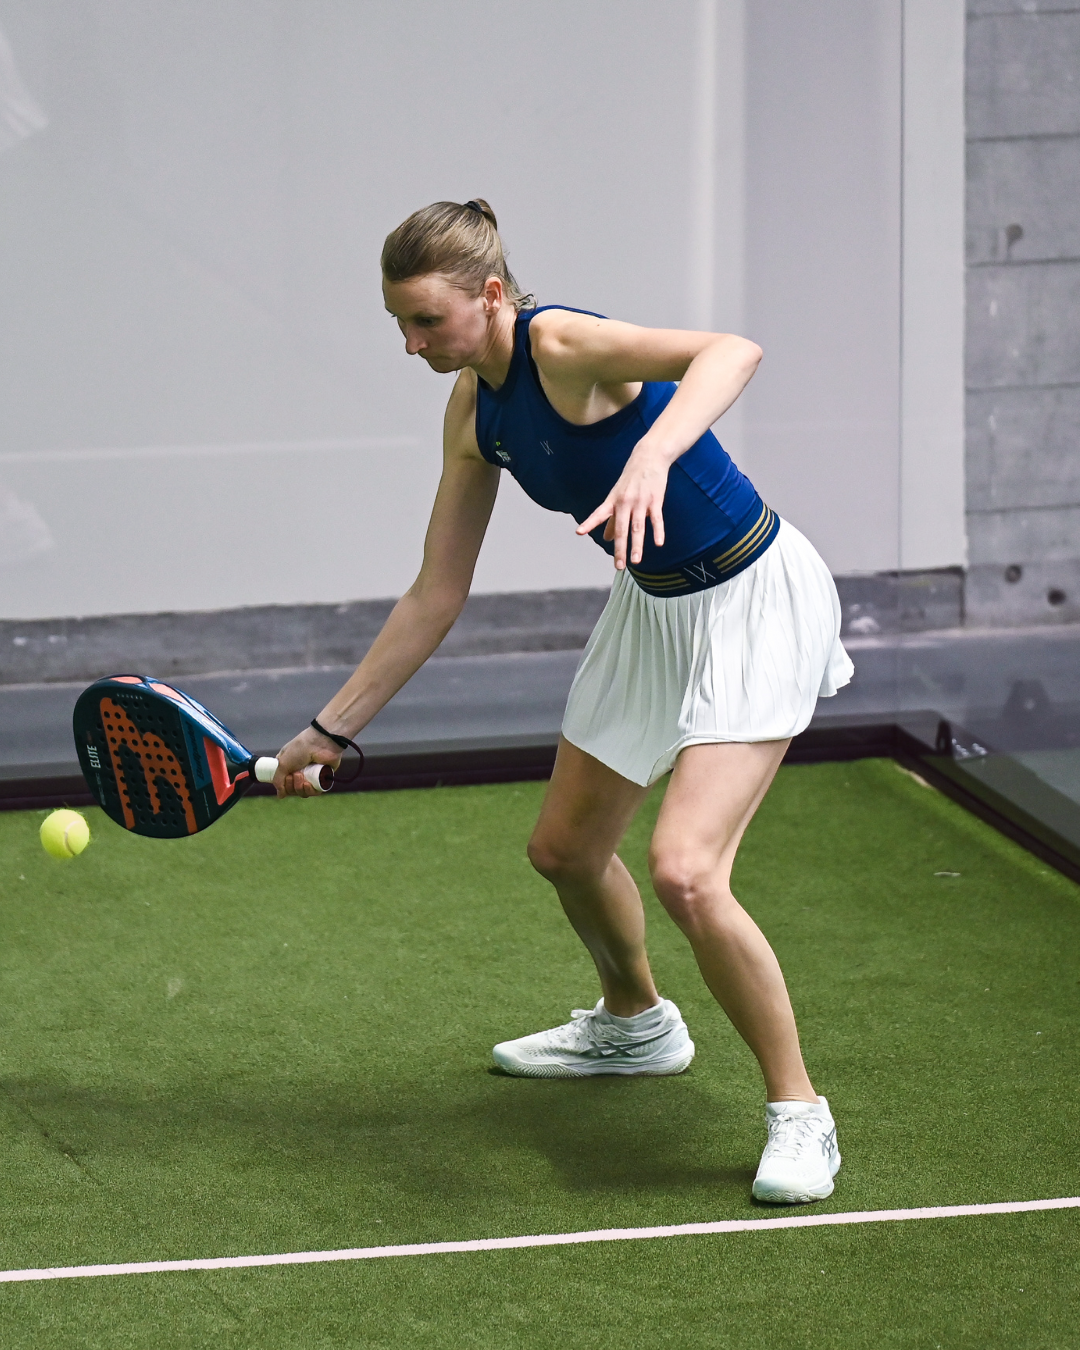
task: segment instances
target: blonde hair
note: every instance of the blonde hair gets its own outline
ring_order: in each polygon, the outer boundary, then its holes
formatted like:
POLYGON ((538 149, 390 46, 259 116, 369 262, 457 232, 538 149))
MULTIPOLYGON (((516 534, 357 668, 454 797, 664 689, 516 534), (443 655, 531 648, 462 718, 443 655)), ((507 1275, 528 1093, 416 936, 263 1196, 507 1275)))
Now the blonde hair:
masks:
POLYGON ((434 273, 445 275, 452 284, 474 296, 480 296, 489 277, 497 277, 502 281, 508 301, 517 310, 535 306, 534 296, 524 293, 508 268, 494 212, 484 199, 473 199, 464 204, 441 201, 416 211, 387 236, 381 256, 383 278, 394 283, 434 273))

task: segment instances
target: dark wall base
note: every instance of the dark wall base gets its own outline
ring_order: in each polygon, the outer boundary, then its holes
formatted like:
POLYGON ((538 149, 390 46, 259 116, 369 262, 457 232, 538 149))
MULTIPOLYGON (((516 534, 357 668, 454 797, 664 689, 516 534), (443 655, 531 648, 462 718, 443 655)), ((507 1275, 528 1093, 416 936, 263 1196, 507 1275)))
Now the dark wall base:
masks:
MULTIPOLYGON (((354 664, 363 656, 394 606, 393 599, 334 605, 291 605, 251 607, 220 611, 107 616, 32 621, 0 620, 0 684, 44 683, 95 679, 105 674, 127 672, 150 673, 164 677, 234 670, 266 670, 354 664)), ((582 649, 608 596, 606 589, 585 589, 470 596, 457 622, 439 649, 440 657, 514 652, 582 649)))
MULTIPOLYGON (((128 671, 169 677, 221 671, 308 668, 356 663, 366 651, 396 602, 389 598, 334 605, 273 605, 214 611, 32 620, 0 620, 0 684, 45 683, 96 679, 101 675, 128 671)), ((606 588, 472 595, 437 654, 451 656, 582 649, 608 597, 606 588)), ((888 573, 837 577, 845 635, 890 634, 957 627, 963 622, 963 575, 958 568, 914 573, 888 573)))
POLYGON ((846 635, 894 634, 954 628, 963 625, 965 612, 963 569, 958 568, 907 572, 890 572, 840 577, 836 579, 843 619, 842 632, 846 635))
MULTIPOLYGON (((395 603, 387 598, 336 605, 261 606, 219 611, 107 616, 30 621, 0 620, 0 685, 88 680, 127 670, 169 677, 218 671, 305 668, 354 664, 364 655, 395 603)), ((1080 563, 1016 567, 1011 571, 998 567, 882 573, 836 577, 845 636, 891 635, 962 627, 1027 626, 1080 620, 1080 563)), ((607 589, 592 588, 472 596, 437 654, 444 657, 582 649, 607 599, 607 589)))

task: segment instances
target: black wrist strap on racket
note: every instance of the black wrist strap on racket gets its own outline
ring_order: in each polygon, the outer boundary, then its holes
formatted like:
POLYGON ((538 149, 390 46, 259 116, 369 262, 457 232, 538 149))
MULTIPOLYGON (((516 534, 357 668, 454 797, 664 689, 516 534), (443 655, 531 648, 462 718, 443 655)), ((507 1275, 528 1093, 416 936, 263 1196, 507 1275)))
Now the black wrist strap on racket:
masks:
POLYGON ((362 751, 356 743, 348 738, 328 731, 319 723, 317 719, 313 718, 310 723, 311 727, 323 736, 336 744, 340 749, 345 750, 351 747, 359 757, 358 767, 351 777, 344 782, 352 782, 363 769, 364 761, 364 756, 362 751))

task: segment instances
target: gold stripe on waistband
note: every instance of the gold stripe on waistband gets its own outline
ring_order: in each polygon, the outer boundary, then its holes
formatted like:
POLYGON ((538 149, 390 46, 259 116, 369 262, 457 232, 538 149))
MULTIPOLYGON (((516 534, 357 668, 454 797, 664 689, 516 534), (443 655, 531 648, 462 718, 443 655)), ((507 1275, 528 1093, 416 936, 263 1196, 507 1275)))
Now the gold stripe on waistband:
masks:
MULTIPOLYGON (((762 510, 753 526, 737 543, 711 561, 723 573, 738 565, 767 537, 775 522, 775 513, 763 502, 762 510)), ((676 589, 689 588, 693 584, 684 569, 676 572, 654 573, 645 572, 628 565, 627 569, 634 580, 646 588, 671 591, 676 589)))
POLYGON ((770 510, 768 519, 761 527, 756 527, 753 535, 746 537, 733 557, 730 553, 724 555, 725 559, 724 569, 729 570, 742 562, 749 554, 753 552, 768 535, 776 518, 770 510))
POLYGON ((721 555, 713 559, 715 565, 722 568, 735 563, 760 540, 770 527, 772 513, 770 508, 763 504, 763 509, 757 520, 748 533, 739 541, 721 555))
POLYGON ((653 573, 644 572, 628 564, 627 569, 631 574, 635 578, 641 577, 657 583, 674 580, 681 581, 685 579, 681 572, 653 573))
POLYGON ((728 573, 742 562, 749 554, 753 553, 755 549, 767 535, 769 531, 769 526, 757 533, 755 538, 746 540, 735 557, 727 557, 724 566, 719 569, 722 573, 728 573))

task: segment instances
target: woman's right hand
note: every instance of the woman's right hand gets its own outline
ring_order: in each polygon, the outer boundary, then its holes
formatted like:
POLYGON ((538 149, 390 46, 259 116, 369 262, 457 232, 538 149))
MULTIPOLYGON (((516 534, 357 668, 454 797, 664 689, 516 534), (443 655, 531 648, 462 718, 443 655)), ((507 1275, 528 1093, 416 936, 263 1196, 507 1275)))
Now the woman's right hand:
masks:
POLYGON ((318 795, 317 790, 304 780, 303 771, 310 763, 329 764, 336 770, 341 763, 342 752, 313 728, 307 727, 277 752, 278 770, 272 781, 279 799, 289 796, 309 797, 318 795))

